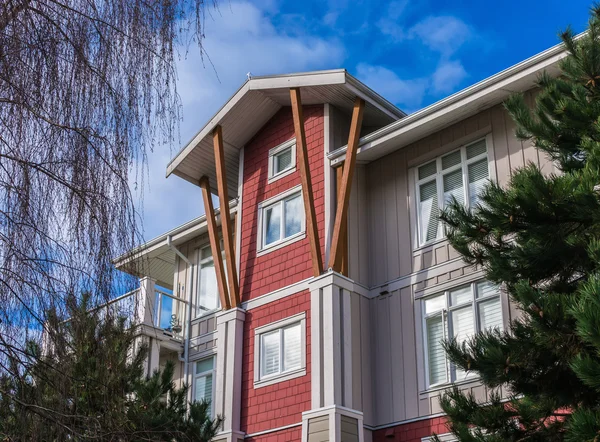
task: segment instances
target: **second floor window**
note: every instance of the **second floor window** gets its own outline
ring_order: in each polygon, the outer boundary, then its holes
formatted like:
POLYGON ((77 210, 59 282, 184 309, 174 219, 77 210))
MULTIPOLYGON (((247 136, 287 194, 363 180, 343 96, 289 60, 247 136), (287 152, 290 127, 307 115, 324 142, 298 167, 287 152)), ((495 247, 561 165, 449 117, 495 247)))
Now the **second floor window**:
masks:
POLYGON ((305 218, 301 190, 298 188, 287 192, 263 203, 259 207, 260 227, 259 250, 267 249, 285 243, 291 239, 296 238, 304 232, 305 218))
POLYGON ((468 207, 473 207, 478 203, 481 192, 489 177, 489 169, 487 155, 487 149, 485 140, 480 140, 429 162, 417 168, 417 209, 419 244, 422 245, 442 237, 443 233, 441 223, 438 218, 442 209, 450 202, 452 197, 468 207))
POLYGON ((205 247, 200 250, 200 259, 198 271, 198 298, 197 302, 198 308, 197 315, 200 316, 206 313, 216 310, 220 308, 220 298, 219 296, 215 269, 211 249, 210 247, 205 247))
POLYGON ((503 318, 500 294, 497 286, 487 281, 477 281, 477 282, 428 297, 422 301, 425 356, 427 371, 427 383, 429 387, 465 379, 468 374, 449 362, 442 344, 445 339, 456 338, 459 343, 468 339, 475 333, 483 330, 496 328, 503 329, 503 318))

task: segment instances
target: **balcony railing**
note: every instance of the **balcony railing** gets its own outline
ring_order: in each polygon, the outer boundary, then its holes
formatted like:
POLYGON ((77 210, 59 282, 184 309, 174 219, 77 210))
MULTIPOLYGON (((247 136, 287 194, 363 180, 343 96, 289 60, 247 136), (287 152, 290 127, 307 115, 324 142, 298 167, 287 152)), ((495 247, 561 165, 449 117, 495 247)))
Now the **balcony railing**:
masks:
POLYGON ((163 330, 172 336, 181 339, 185 322, 187 302, 160 288, 154 288, 153 292, 145 299, 142 289, 138 288, 114 299, 96 308, 115 314, 121 315, 127 318, 126 325, 141 324, 150 325, 163 330))

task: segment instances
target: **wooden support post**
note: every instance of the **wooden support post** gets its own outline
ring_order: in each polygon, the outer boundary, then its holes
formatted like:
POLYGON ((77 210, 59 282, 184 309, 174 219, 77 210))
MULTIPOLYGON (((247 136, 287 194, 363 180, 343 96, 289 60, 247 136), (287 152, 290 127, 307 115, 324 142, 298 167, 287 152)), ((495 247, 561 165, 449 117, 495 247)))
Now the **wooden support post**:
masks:
POLYGON ((221 250, 214 210, 210 190, 210 186, 208 177, 204 176, 198 181, 202 191, 208 229, 209 237, 216 275, 218 289, 222 308, 226 310, 232 308, 229 299, 226 277, 221 257, 221 250))
POLYGON ((314 203, 313 191, 312 186, 309 167, 307 147, 304 126, 304 122, 300 92, 299 88, 290 88, 290 95, 296 140, 297 162, 302 184, 302 192, 306 218, 306 228, 309 239, 311 250, 313 275, 316 277, 322 273, 323 268, 314 203))
POLYGON ((365 102, 362 98, 357 97, 354 104, 347 148, 342 177, 341 181, 337 194, 338 199, 334 224, 330 254, 329 267, 335 271, 340 272, 343 252, 343 239, 342 230, 347 222, 347 217, 351 186, 356 160, 361 127, 365 102))
POLYGON ((213 140, 217 181, 217 186, 220 204, 221 224, 224 245, 226 268, 229 286, 229 291, 231 306, 235 308, 240 304, 239 287, 235 257, 233 234, 229 210, 229 203, 223 143, 222 128, 218 124, 213 131, 213 140))
MULTIPOLYGON (((342 225, 340 234, 341 238, 341 257, 340 268, 339 273, 345 276, 348 276, 348 220, 346 216, 346 219, 342 221, 342 225)), ((336 188, 337 204, 339 204, 340 198, 340 193, 343 174, 343 165, 336 169, 336 188)))

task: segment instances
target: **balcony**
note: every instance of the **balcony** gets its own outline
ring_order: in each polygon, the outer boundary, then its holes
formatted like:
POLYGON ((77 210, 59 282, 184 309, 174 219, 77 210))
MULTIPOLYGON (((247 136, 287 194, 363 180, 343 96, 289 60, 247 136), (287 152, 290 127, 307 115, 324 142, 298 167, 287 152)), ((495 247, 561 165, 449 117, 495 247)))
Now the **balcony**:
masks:
POLYGON ((98 307, 99 309, 106 308, 105 312, 109 311, 127 317, 127 326, 136 325, 141 326, 141 333, 165 340, 182 342, 186 323, 188 302, 172 294, 169 290, 157 287, 147 278, 140 280, 140 288, 136 289, 114 299, 98 307))

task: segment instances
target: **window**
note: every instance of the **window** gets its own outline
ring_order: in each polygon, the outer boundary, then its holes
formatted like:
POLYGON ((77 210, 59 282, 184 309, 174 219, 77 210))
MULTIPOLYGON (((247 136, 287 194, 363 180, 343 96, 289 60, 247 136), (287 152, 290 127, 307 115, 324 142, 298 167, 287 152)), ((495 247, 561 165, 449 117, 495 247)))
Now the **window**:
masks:
POLYGON ((206 313, 211 312, 220 308, 220 300, 217 283, 216 274, 211 248, 209 247, 205 247, 200 250, 200 257, 198 271, 198 295, 197 304, 198 306, 197 315, 200 316, 206 313))
POLYGON ((296 162, 296 146, 295 139, 292 139, 274 148, 269 151, 269 168, 268 173, 269 183, 289 174, 295 170, 296 162))
POLYGON ((259 205, 259 222, 261 235, 259 239, 259 250, 261 250, 279 245, 285 244, 293 239, 298 238, 304 233, 305 227, 305 218, 301 191, 299 186, 289 191, 270 200, 264 202, 259 205))
POLYGON ((422 300, 424 338, 427 373, 427 383, 429 387, 450 382, 460 381, 466 378, 467 373, 456 367, 448 361, 442 344, 443 340, 454 337, 460 342, 464 342, 475 333, 486 329, 503 328, 503 316, 500 296, 498 287, 488 281, 479 281, 474 283, 428 297, 422 300))
POLYGON ((255 329, 255 383, 267 385, 274 382, 278 382, 305 374, 305 314, 303 313, 260 328, 255 329))
POLYGON ((471 208, 478 204, 481 192, 489 177, 489 172, 487 156, 487 149, 485 140, 480 140, 429 162, 417 168, 417 184, 416 189, 419 244, 422 245, 442 237, 442 227, 438 218, 441 210, 450 202, 452 197, 471 208))
POLYGON ((215 358, 213 357, 212 357, 198 361, 195 365, 194 382, 194 400, 199 402, 204 400, 210 403, 209 410, 209 415, 213 416, 214 387, 215 373, 215 358))

